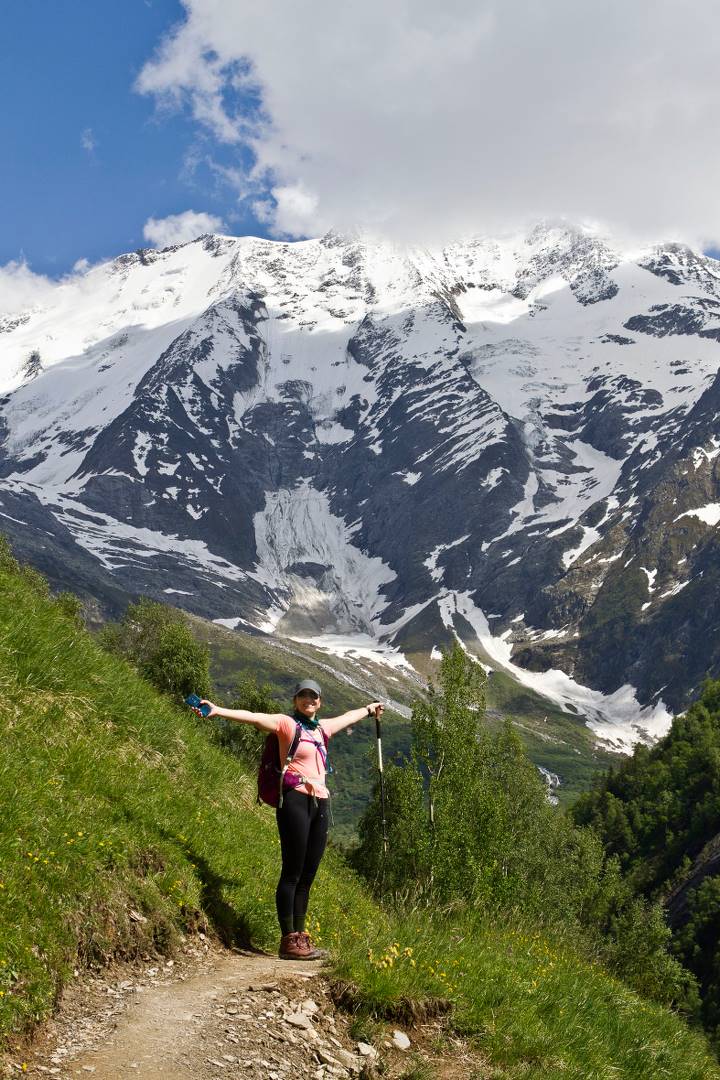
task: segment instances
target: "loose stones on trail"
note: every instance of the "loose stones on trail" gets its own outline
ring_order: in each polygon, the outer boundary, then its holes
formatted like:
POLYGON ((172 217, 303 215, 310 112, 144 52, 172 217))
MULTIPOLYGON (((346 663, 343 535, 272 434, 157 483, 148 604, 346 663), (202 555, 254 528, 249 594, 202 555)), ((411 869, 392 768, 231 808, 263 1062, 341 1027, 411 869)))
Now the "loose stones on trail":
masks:
POLYGON ((393 1033, 392 1040, 394 1046, 401 1050, 405 1050, 409 1049, 411 1042, 408 1036, 403 1032, 399 1030, 395 1030, 393 1033))
MULTIPOLYGON (((427 1032, 413 1031, 414 1056, 409 1058, 410 1038, 400 1029, 383 1035, 380 1051, 368 1042, 352 1040, 350 1033, 351 1016, 336 1009, 318 968, 297 970, 270 957, 209 950, 203 958, 149 966, 122 969, 91 981, 92 997, 63 1017, 62 1012, 23 1069, 19 1061, 9 1075, 22 1071, 29 1076, 76 1080, 86 1075, 101 1080, 131 1077, 141 1080, 357 1080, 371 1080, 381 1075, 389 1080, 405 1075, 417 1056, 435 1066, 427 1032)), ((459 1042, 443 1034, 445 1041, 440 1075, 456 1080, 470 1075, 478 1063, 459 1042)), ((432 1036, 436 1041, 441 1033, 440 1026, 432 1036)))

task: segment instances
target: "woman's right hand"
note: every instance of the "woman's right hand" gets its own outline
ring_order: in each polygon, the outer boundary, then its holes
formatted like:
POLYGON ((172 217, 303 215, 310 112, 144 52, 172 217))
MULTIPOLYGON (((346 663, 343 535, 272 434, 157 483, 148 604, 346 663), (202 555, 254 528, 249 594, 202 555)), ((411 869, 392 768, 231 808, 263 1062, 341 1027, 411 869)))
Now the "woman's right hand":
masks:
POLYGON ((210 711, 206 713, 201 712, 199 707, 192 710, 200 717, 204 719, 208 719, 219 714, 218 707, 208 700, 206 699, 201 699, 200 705, 210 705, 210 711))

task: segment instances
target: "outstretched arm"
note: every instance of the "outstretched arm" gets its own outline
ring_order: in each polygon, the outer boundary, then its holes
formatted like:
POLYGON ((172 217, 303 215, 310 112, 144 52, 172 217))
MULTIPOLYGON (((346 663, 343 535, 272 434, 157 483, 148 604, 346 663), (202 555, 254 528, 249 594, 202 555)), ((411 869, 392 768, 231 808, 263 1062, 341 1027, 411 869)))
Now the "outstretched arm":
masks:
MULTIPOLYGON (((257 728, 271 732, 277 731, 279 721, 284 718, 284 714, 272 714, 256 713, 243 710, 233 710, 219 707, 204 698, 200 703, 210 705, 211 709, 206 718, 221 717, 238 722, 251 724, 257 728)), ((194 709, 197 715, 202 716, 199 709, 194 709)))
POLYGON ((337 717, 321 721, 321 725, 325 730, 329 736, 334 734, 360 721, 369 717, 381 716, 384 710, 384 705, 379 702, 373 702, 361 708, 350 711, 337 717))

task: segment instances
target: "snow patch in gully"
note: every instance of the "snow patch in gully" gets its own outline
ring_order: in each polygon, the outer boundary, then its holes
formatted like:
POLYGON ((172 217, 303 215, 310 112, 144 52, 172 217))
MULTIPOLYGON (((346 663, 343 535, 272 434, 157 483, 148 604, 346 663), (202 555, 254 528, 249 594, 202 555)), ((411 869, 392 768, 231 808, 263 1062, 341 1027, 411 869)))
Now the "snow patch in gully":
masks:
POLYGON ((603 741, 619 752, 629 753, 638 742, 650 744, 665 735, 671 726, 672 717, 661 700, 654 706, 641 706, 637 699, 636 689, 627 683, 608 695, 581 685, 561 671, 552 669, 543 673, 529 671, 514 664, 511 659, 512 643, 491 633, 486 616, 467 593, 452 592, 438 597, 438 604, 443 622, 461 640, 455 629, 454 616, 459 615, 472 626, 481 647, 494 667, 507 673, 516 681, 534 691, 566 712, 576 712, 586 718, 587 726, 603 741))
POLYGON ((313 488, 305 479, 294 488, 267 493, 265 508, 254 517, 257 554, 257 565, 251 576, 279 596, 279 604, 267 618, 275 630, 281 618, 287 615, 290 623, 301 621, 304 628, 312 629, 317 633, 358 633, 372 637, 372 620, 385 606, 381 588, 395 579, 395 574, 380 558, 368 556, 351 542, 352 527, 331 512, 327 495, 313 488))

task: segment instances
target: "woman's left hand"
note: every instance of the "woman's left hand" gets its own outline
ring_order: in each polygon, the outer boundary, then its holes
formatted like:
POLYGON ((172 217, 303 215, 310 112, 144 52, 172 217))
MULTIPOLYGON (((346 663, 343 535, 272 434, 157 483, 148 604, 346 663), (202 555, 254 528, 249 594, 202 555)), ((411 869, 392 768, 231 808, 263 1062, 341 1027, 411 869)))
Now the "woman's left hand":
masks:
POLYGON ((368 715, 372 714, 379 719, 382 715, 385 709, 385 705, 380 702, 376 702, 370 703, 367 706, 368 715))

